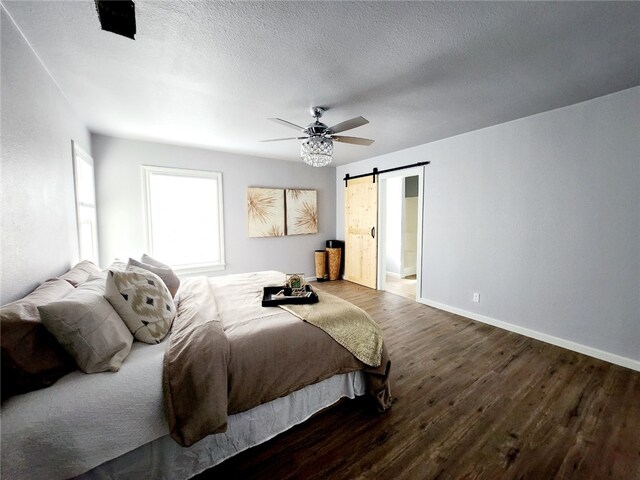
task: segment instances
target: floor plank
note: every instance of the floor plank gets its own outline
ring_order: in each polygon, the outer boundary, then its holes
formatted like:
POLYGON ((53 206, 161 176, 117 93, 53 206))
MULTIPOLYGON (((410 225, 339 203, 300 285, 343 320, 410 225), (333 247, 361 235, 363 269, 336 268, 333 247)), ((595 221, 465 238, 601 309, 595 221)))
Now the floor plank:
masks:
POLYGON ((385 285, 384 290, 390 293, 393 293, 412 300, 416 300, 416 286, 417 284, 416 275, 412 275, 404 278, 395 277, 388 274, 385 277, 385 285))
POLYGON ((268 442, 236 456, 196 477, 200 480, 219 478, 256 479, 440 479, 640 479, 640 373, 416 303, 394 294, 372 290, 343 280, 317 285, 366 309, 381 325, 392 362, 392 392, 394 400, 391 410, 384 414, 374 413, 365 399, 343 401, 268 442))

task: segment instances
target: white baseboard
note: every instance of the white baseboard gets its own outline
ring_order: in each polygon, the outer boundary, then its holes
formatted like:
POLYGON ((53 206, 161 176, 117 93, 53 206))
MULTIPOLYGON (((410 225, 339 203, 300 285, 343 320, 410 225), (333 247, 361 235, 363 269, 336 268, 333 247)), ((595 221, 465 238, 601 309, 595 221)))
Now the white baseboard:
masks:
POLYGON ((416 275, 417 274, 417 270, 415 266, 411 267, 404 268, 402 278, 412 275, 416 275))
POLYGON ((418 298, 418 302, 442 310, 503 329, 545 342, 621 366, 635 370, 640 372, 640 361, 618 355, 547 334, 482 315, 423 298, 418 298))
POLYGON ((384 275, 389 276, 395 278, 402 278, 400 274, 399 273, 391 272, 388 271, 384 273, 386 274, 384 275))

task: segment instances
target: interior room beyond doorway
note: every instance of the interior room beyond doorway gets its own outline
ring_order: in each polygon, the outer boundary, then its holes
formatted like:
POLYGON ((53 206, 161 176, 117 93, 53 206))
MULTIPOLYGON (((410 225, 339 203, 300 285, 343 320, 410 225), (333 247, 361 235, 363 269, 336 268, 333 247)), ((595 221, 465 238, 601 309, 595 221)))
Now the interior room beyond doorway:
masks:
POLYGON ((415 300, 417 295, 418 251, 419 239, 418 231, 419 215, 419 176, 410 174, 406 176, 398 176, 384 179, 381 185, 382 200, 381 211, 383 222, 382 237, 382 271, 380 288, 384 290, 410 299, 415 300))

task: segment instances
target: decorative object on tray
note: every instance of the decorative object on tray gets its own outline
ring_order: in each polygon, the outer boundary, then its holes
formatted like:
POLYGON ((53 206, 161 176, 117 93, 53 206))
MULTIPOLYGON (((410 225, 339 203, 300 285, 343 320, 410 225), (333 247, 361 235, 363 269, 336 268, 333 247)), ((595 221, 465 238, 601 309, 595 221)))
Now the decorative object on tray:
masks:
POLYGON ((318 302, 318 296, 310 285, 305 285, 303 289, 294 293, 291 288, 284 286, 280 286, 264 287, 263 291, 262 306, 267 307, 289 304, 310 304, 318 302))
POLYGON ((318 230, 317 225, 318 221, 317 210, 317 190, 292 189, 286 189, 286 235, 315 234, 318 230))
POLYGON ((283 288, 272 296, 273 299, 282 299, 299 298, 303 298, 310 297, 312 294, 311 290, 297 290, 283 288))
POLYGON ((285 236, 285 206, 284 189, 249 187, 247 191, 248 237, 262 237, 285 236))
POLYGON ((293 295, 301 295, 305 293, 305 287, 306 283, 304 279, 304 273, 298 273, 296 274, 286 274, 285 287, 290 288, 293 295))

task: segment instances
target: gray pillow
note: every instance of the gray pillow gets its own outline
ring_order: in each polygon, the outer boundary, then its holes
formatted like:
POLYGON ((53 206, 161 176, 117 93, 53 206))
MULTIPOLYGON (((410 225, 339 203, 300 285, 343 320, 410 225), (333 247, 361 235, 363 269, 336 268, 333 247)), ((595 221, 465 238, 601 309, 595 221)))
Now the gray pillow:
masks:
POLYGON ((102 279, 103 285, 106 283, 107 273, 111 270, 126 270, 127 264, 116 259, 108 268, 103 270, 96 273, 92 273, 88 280, 92 280, 98 278, 102 279))
POLYGON ((87 260, 83 260, 77 264, 71 269, 65 273, 59 276, 58 278, 65 280, 75 287, 87 281, 92 274, 100 273, 100 269, 96 265, 91 262, 87 260))
POLYGON ((171 294, 161 279, 155 273, 131 266, 125 271, 108 271, 106 282, 105 297, 118 313, 136 339, 149 344, 159 343, 169 331, 176 314, 176 309, 171 294))
POLYGON ((59 300, 74 291, 74 287, 67 281, 60 279, 53 279, 45 282, 24 298, 0 307, 1 381, 1 395, 3 400, 13 395, 49 386, 65 374, 76 369, 75 363, 42 323, 37 307, 59 300))
POLYGON ((165 284, 171 294, 172 298, 175 297, 180 285, 180 279, 170 267, 144 254, 140 262, 134 259, 130 258, 128 262, 127 267, 133 266, 147 270, 152 272, 159 276, 165 284))
POLYGON ((72 357, 80 368, 87 373, 93 373, 107 371, 118 371, 122 363, 129 353, 133 340, 131 333, 113 308, 104 298, 104 281, 99 278, 94 278, 80 285, 73 291, 60 300, 38 307, 42 323, 72 357))

